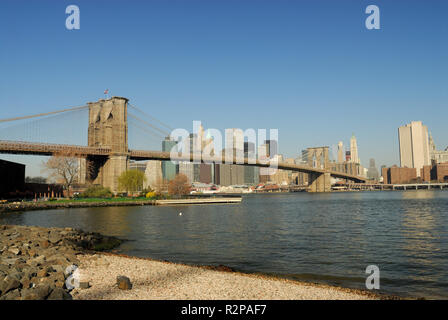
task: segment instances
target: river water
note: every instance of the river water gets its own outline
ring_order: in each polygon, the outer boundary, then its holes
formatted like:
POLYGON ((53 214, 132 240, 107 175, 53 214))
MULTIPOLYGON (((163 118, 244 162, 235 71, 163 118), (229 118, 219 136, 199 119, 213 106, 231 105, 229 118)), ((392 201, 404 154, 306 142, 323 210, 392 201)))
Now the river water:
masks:
POLYGON ((316 194, 302 193, 246 195, 241 204, 174 206, 154 206, 66 209, 0 214, 0 224, 37 225, 47 227, 73 227, 128 239, 117 249, 122 254, 193 264, 217 265, 223 264, 244 272, 261 272, 299 280, 325 283, 353 288, 365 289, 367 265, 377 265, 380 270, 380 292, 404 296, 448 299, 448 191, 414 191, 387 191, 316 194))

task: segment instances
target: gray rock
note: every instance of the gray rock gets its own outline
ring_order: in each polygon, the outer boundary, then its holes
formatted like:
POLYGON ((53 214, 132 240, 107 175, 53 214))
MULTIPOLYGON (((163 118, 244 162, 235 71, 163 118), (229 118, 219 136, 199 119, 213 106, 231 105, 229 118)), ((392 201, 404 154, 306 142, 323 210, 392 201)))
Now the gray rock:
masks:
POLYGON ((58 242, 62 240, 62 238, 60 234, 55 233, 51 233, 49 237, 49 241, 53 244, 57 244, 58 242))
POLYGON ((44 262, 45 262, 46 258, 44 255, 40 255, 27 261, 28 264, 33 265, 39 266, 40 265, 44 262))
POLYGON ((14 272, 10 272, 7 277, 9 277, 16 280, 20 281, 23 278, 24 274, 25 273, 21 272, 13 271, 14 272))
POLYGON ((0 300, 19 300, 21 296, 19 289, 15 289, 0 297, 0 300))
POLYGON ((19 258, 3 258, 2 261, 3 264, 12 265, 14 265, 19 258))
POLYGON ((9 272, 9 265, 5 264, 0 264, 0 272, 4 272, 5 273, 9 272))
POLYGON ((20 281, 8 275, 9 276, 6 276, 0 284, 0 290, 2 293, 2 295, 4 295, 10 291, 11 291, 20 287, 21 285, 20 281))
POLYGON ((55 288, 48 297, 47 300, 72 300, 72 296, 63 289, 61 288, 55 288))
POLYGON ((64 267, 62 265, 54 264, 55 265, 51 265, 52 268, 55 272, 62 273, 60 272, 64 273, 65 271, 64 267))
POLYGON ((119 289, 124 290, 131 290, 132 288, 132 284, 129 278, 125 276, 117 276, 117 285, 119 289))
POLYGON ((50 294, 52 290, 51 286, 48 284, 39 284, 32 288, 22 290, 21 295, 22 300, 43 300, 47 298, 50 294))
POLYGON ((36 277, 37 275, 38 269, 33 267, 29 267, 29 268, 23 270, 24 274, 23 278, 31 279, 32 277, 36 277))

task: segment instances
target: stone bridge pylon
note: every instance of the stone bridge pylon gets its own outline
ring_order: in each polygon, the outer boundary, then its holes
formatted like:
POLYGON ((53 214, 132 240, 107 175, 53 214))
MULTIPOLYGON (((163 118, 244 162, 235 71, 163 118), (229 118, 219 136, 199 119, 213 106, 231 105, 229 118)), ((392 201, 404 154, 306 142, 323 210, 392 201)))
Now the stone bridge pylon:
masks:
POLYGON ((118 177, 128 168, 129 162, 128 135, 128 122, 127 117, 128 99, 121 97, 113 97, 110 99, 102 99, 96 102, 92 102, 88 103, 89 110, 88 147, 105 148, 110 148, 110 153, 109 157, 93 156, 87 156, 87 179, 93 182, 109 188, 115 193, 119 191, 118 184, 118 177))

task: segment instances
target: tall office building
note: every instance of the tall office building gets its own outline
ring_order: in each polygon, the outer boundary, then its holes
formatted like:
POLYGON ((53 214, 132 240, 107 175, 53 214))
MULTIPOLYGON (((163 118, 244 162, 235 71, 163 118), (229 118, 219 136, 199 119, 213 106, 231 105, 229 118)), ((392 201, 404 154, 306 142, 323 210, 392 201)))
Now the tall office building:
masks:
POLYGON ((273 157, 278 154, 278 144, 277 140, 265 140, 265 145, 266 143, 267 147, 268 156, 272 158, 273 157))
MULTIPOLYGON (((244 166, 244 184, 249 185, 254 185, 259 183, 259 168, 254 166, 244 166)), ((251 159, 256 160, 255 145, 254 143, 250 142, 244 142, 244 157, 248 159, 248 161, 251 159)))
POLYGON ((220 164, 219 167, 219 184, 223 186, 238 185, 243 185, 244 183, 244 169, 245 167, 241 165, 227 164, 220 164))
POLYGON ((370 164, 368 169, 367 176, 368 179, 378 181, 379 179, 379 173, 377 169, 375 164, 375 160, 374 159, 370 159, 370 164))
POLYGON ((337 157, 337 162, 339 163, 343 163, 344 161, 344 155, 345 151, 344 150, 344 146, 342 141, 341 140, 338 144, 337 157))
MULTIPOLYGON (((174 163, 171 161, 163 161, 162 166, 162 171, 163 179, 167 181, 174 179, 174 178, 178 172, 178 165, 174 163)), ((162 142, 162 151, 167 152, 171 152, 173 148, 176 148, 177 142, 178 141, 171 140, 171 138, 170 137, 166 137, 162 142)))
POLYGON ((232 129, 226 129, 225 135, 226 133, 225 149, 230 150, 235 149, 242 152, 244 149, 244 134, 242 130, 240 129, 234 128, 230 128, 232 129))
POLYGON ((350 150, 351 162, 357 163, 361 163, 360 162, 358 155, 358 150, 357 141, 355 135, 353 134, 350 140, 350 150))
POLYGON ((199 182, 209 184, 213 182, 213 165, 211 164, 202 163, 200 164, 199 165, 199 182))
POLYGON ((426 165, 430 165, 430 156, 428 132, 428 128, 419 121, 412 121, 411 123, 404 126, 399 127, 398 131, 399 135, 400 161, 400 167, 416 168, 417 176, 420 177, 421 169, 426 165))
POLYGON ((183 162, 179 162, 178 172, 181 174, 183 174, 187 177, 189 182, 191 183, 195 182, 195 175, 194 168, 194 164, 190 162, 186 162, 182 161, 183 162))

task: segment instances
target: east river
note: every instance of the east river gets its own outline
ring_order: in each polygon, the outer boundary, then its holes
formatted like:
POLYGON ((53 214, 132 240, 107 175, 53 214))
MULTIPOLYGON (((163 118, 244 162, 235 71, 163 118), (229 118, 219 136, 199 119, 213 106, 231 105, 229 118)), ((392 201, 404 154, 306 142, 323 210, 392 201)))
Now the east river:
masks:
POLYGON ((257 194, 244 196, 241 204, 174 206, 147 206, 71 209, 63 209, 0 214, 0 224, 36 225, 47 227, 73 227, 128 239, 117 249, 122 254, 192 264, 215 265, 222 264, 244 272, 257 272, 306 281, 317 282, 353 288, 365 289, 366 271, 367 265, 377 265, 380 270, 380 292, 404 296, 448 299, 448 191, 418 191, 348 192, 321 194, 299 193, 277 194, 257 194))

